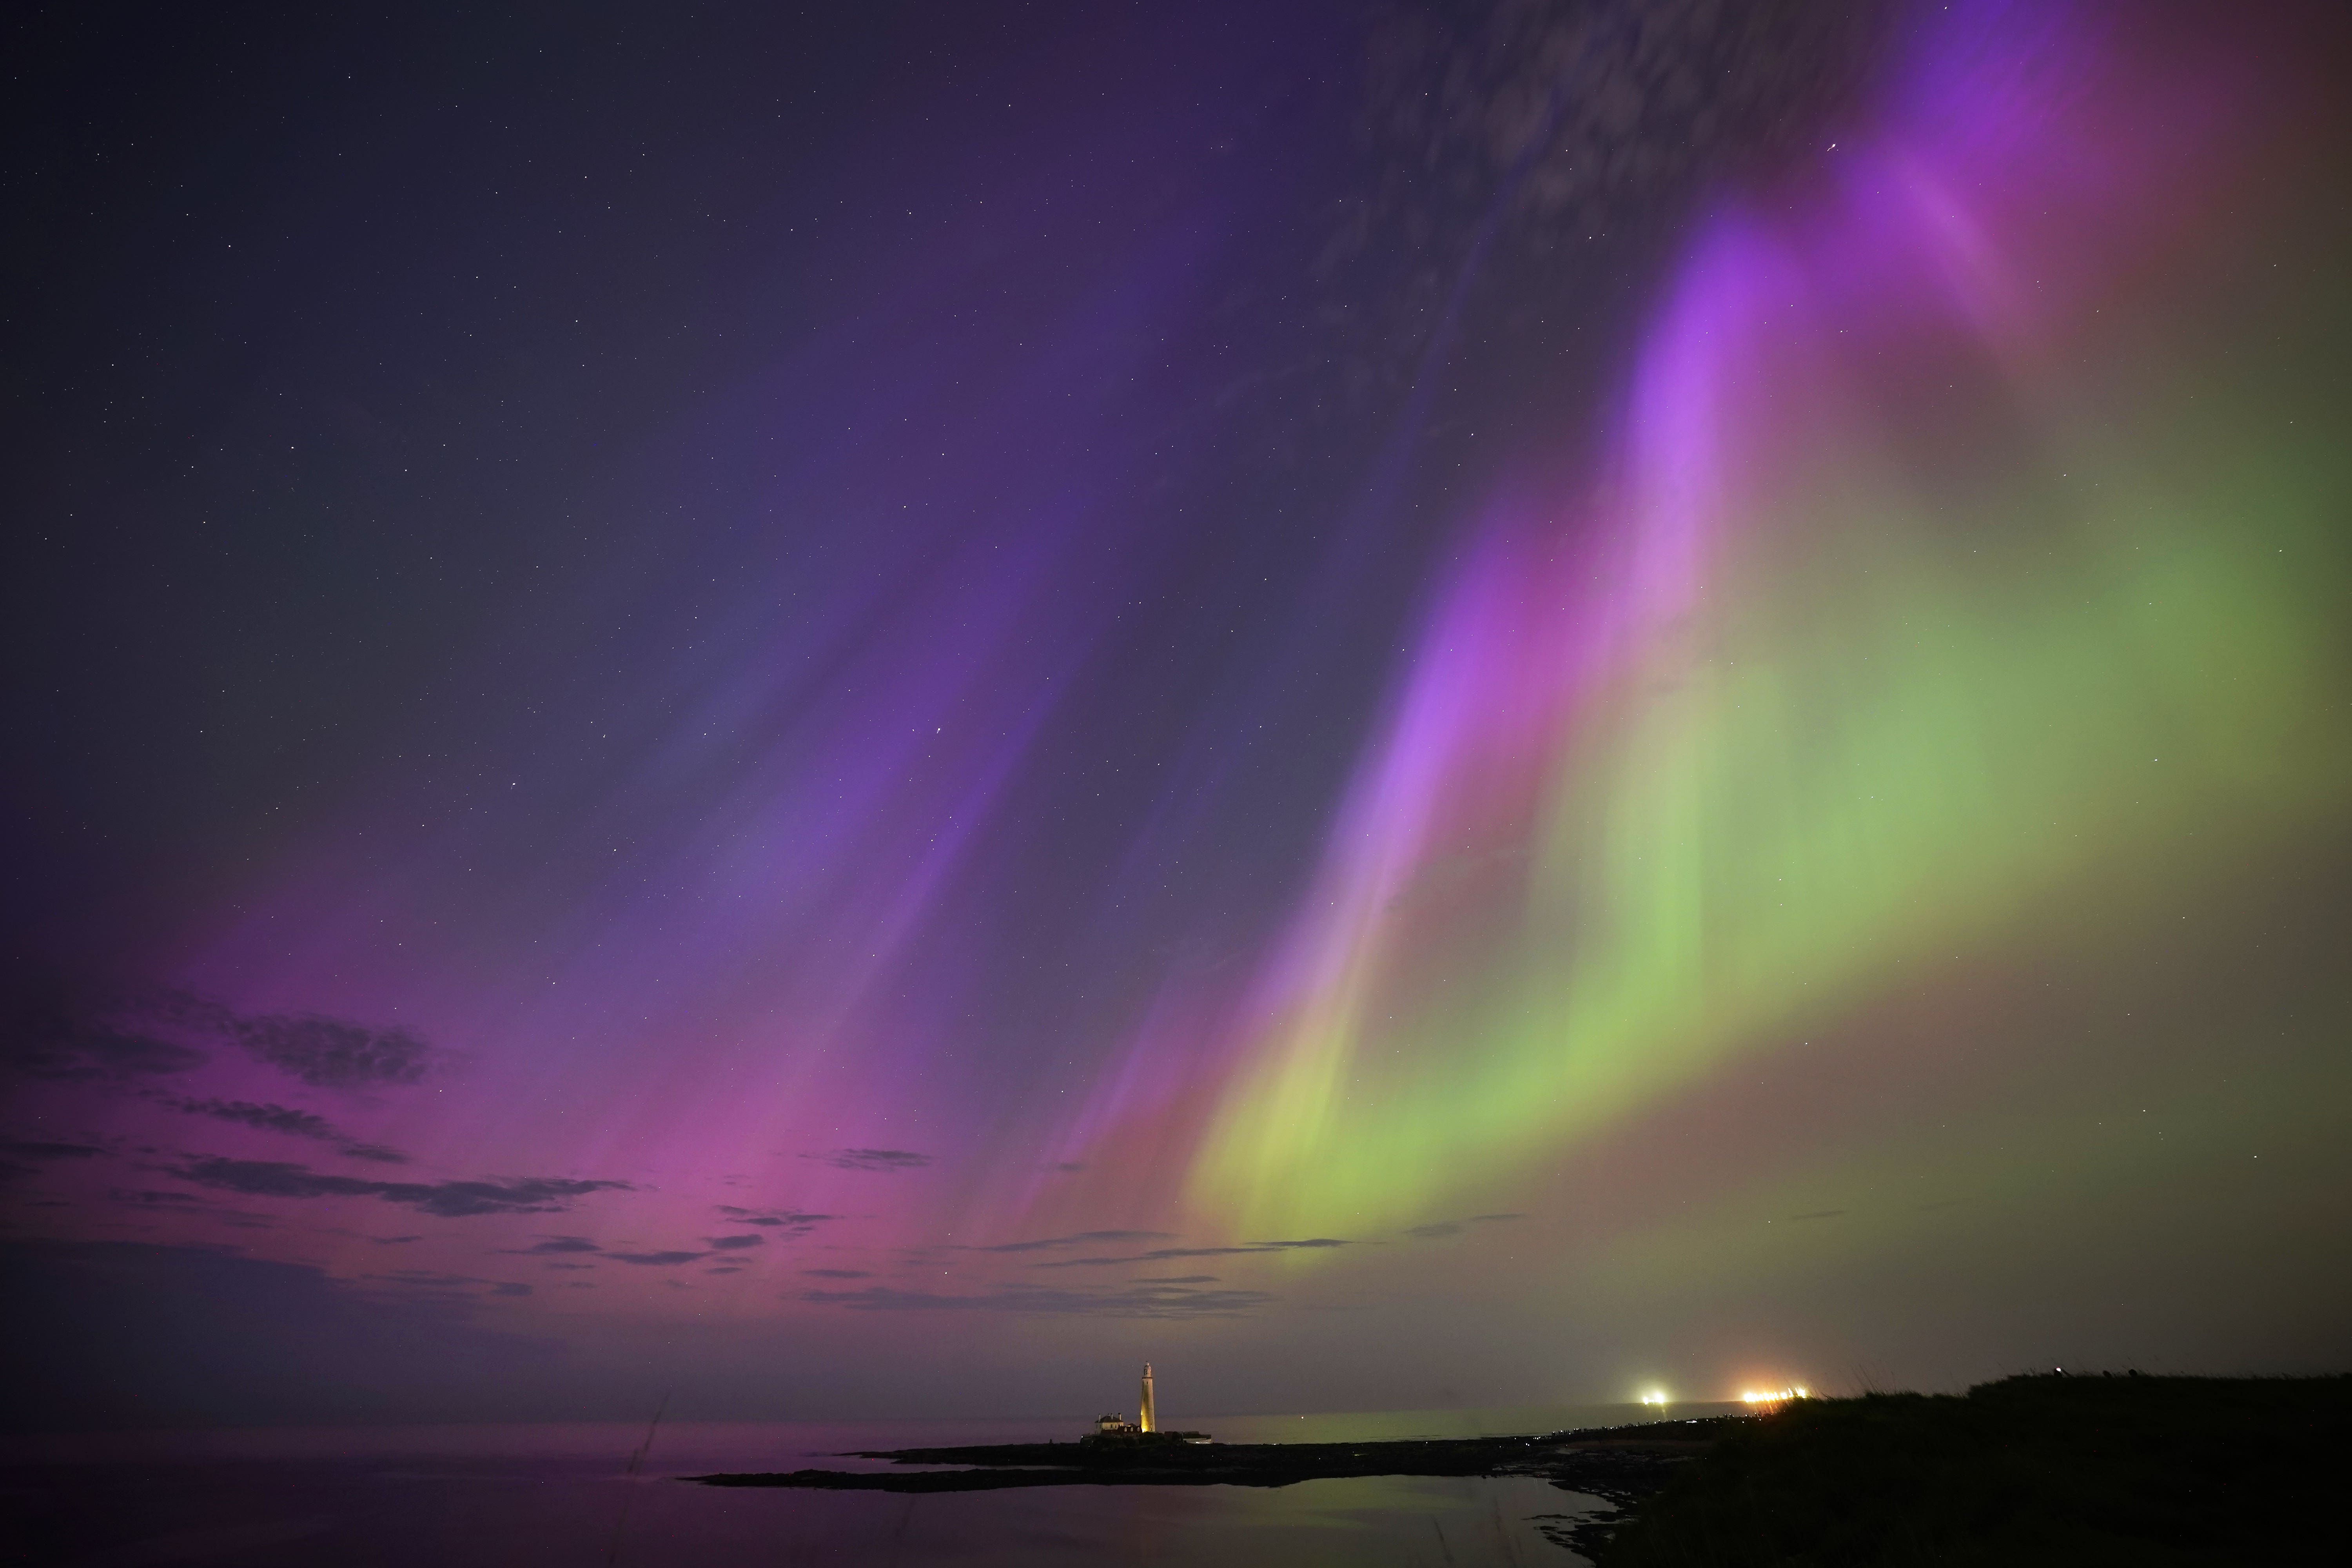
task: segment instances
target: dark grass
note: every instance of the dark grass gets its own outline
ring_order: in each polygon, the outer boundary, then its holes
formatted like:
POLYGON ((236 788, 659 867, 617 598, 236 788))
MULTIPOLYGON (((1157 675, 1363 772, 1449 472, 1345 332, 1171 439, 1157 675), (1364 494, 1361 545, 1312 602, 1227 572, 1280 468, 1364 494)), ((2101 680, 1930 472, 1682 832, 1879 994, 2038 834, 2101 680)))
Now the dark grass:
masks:
POLYGON ((1760 1568, 1764 1565, 1916 1564, 2160 1568, 2187 1564, 2352 1563, 2352 1376, 2263 1379, 2032 1375, 1978 1386, 1963 1396, 1895 1394, 1802 1402, 1759 1421, 1733 1426, 1644 1504, 1600 1553, 1601 1568, 1760 1568))

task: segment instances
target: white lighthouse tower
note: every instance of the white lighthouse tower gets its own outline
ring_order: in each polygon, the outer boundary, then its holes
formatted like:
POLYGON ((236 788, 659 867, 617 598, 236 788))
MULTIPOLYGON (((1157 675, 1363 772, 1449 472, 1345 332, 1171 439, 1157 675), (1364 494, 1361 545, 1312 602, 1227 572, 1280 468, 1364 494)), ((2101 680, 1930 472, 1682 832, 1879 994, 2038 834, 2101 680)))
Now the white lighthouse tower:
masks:
POLYGON ((1130 1424, 1121 1413, 1105 1414, 1095 1422, 1094 1430, 1080 1436, 1082 1444, 1123 1447, 1142 1444, 1178 1443, 1205 1445, 1213 1441, 1208 1434, 1197 1431, 1166 1430, 1158 1422, 1152 1366, 1147 1363, 1143 1368, 1140 1382, 1139 1420, 1130 1424))

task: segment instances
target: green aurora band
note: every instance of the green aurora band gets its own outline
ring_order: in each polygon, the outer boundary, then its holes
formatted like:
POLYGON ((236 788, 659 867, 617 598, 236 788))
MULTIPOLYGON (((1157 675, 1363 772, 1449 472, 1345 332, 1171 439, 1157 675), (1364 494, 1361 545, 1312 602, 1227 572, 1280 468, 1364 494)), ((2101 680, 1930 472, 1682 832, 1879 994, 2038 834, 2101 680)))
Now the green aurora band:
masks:
POLYGON ((2235 321, 2208 300, 2286 242, 2284 216, 2218 245, 2204 227, 2259 132, 2239 113, 2222 138, 2154 113, 2182 89, 2108 59, 2074 93, 2049 96, 1969 57, 1909 81, 1910 111, 1787 207, 1717 218, 1696 243, 1631 381, 1609 483, 1570 504, 1529 483, 1494 507, 1480 542, 1440 599, 1284 946, 1260 979, 1239 1065, 1213 1110, 1188 1181, 1194 1218, 1241 1237, 1398 1226, 1628 1120, 1744 1055, 1770 1052, 1993 947, 2129 942, 2176 900, 2260 864, 2339 817, 2352 787, 2344 640, 2346 452, 2299 404, 2291 354, 2239 352, 2292 321, 2320 341, 2344 324, 2306 248, 2307 292, 2275 283, 2235 321))

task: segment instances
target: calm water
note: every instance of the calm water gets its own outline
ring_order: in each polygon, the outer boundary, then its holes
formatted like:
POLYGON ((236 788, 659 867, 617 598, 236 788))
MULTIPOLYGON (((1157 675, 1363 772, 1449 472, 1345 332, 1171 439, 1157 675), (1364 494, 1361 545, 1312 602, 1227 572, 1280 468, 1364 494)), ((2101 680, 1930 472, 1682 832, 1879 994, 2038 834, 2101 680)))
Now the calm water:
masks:
MULTIPOLYGON (((1519 1564, 1572 1568, 1584 1560, 1543 1538, 1538 1522, 1609 1506, 1536 1479, 1380 1478, 1309 1481, 1280 1489, 1076 1487, 922 1497, 701 1488, 675 1478, 714 1470, 888 1468, 836 1457, 845 1449, 1070 1437, 1078 1424, 1063 1421, 830 1424, 665 1424, 639 1476, 624 1474, 643 1426, 592 1425, 238 1431, 16 1440, 0 1452, 0 1563, 79 1564, 434 1564, 437 1568, 622 1564, 733 1568, 737 1565, 1094 1565, 1109 1559, 1192 1568, 1289 1565, 1519 1564)), ((1227 1441, 1304 1441, 1534 1433, 1642 1418, 1638 1406, 1186 1418, 1227 1441)))

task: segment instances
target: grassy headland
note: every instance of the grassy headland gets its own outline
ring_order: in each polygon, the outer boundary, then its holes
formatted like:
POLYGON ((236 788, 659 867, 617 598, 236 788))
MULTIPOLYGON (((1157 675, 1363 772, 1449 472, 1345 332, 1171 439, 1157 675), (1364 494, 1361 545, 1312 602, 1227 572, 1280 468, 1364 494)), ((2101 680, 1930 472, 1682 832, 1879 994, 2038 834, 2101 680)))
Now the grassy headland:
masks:
POLYGON ((1767 1565, 1922 1564, 2159 1568, 2187 1564, 2320 1563, 2345 1552, 2347 1460, 2352 1458, 2352 1376, 2286 1379, 2032 1375, 1977 1386, 1963 1396, 1895 1394, 1800 1402, 1759 1421, 1734 1425, 1637 1511, 1601 1552, 1601 1568, 1762 1568, 1767 1565))

